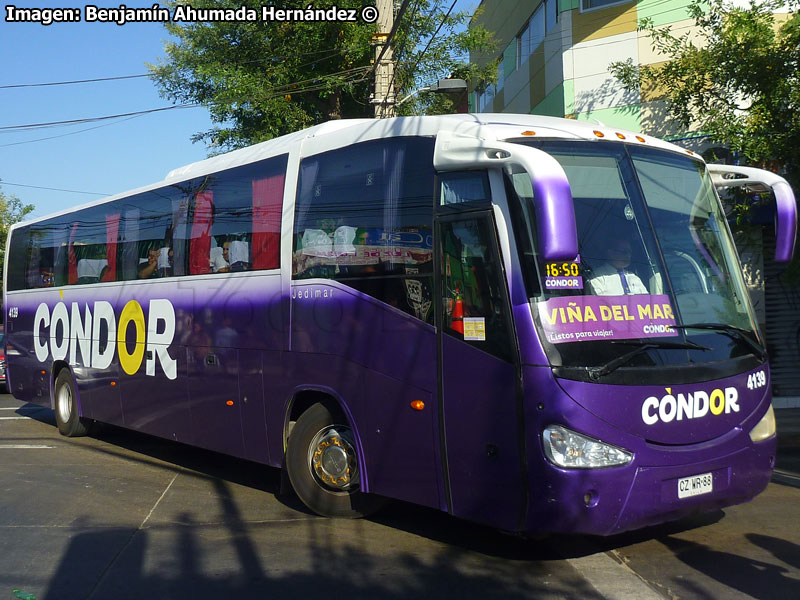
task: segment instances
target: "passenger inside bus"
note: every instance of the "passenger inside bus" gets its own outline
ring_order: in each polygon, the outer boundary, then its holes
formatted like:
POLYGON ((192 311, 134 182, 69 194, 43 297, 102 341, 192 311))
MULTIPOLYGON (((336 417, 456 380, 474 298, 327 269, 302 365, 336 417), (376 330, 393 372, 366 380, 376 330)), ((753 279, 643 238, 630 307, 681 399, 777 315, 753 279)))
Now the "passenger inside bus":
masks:
POLYGON ((167 247, 149 249, 147 258, 140 259, 140 264, 138 274, 139 279, 144 279, 166 277, 172 276, 174 252, 171 248, 167 247))
POLYGON ((648 294, 649 291, 637 274, 631 268, 632 246, 630 241, 624 237, 613 236, 606 252, 606 262, 592 269, 592 273, 588 283, 593 295, 625 295, 648 294))
POLYGON ((215 246, 211 248, 210 254, 211 272, 214 273, 222 273, 230 271, 230 259, 229 254, 231 241, 225 241, 222 246, 215 246))
POLYGON ((106 272, 108 268, 108 263, 107 259, 94 259, 84 258, 77 261, 77 284, 99 283, 106 272))
POLYGON ((215 236, 212 243, 214 244, 210 249, 209 255, 210 267, 210 271, 214 273, 237 272, 250 270, 251 266, 250 249, 249 239, 249 234, 241 233, 237 233, 221 236, 215 236))

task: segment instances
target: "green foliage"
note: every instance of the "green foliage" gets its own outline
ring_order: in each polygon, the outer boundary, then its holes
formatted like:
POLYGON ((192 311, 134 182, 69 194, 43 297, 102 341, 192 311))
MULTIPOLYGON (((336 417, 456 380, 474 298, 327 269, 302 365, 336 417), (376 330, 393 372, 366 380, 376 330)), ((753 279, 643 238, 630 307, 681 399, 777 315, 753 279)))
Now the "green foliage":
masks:
MULTIPOLYGON (((736 8, 717 0, 706 2, 691 0, 690 12, 697 25, 697 31, 676 34, 647 20, 640 21, 639 28, 649 33, 652 47, 669 61, 661 64, 637 66, 631 61, 612 63, 611 72, 630 89, 643 89, 666 100, 672 116, 684 127, 710 135, 715 140, 744 155, 748 162, 765 164, 774 161, 787 170, 790 181, 796 186, 800 183, 800 17, 795 11, 786 20, 773 13, 784 3, 773 0, 753 0, 748 8, 736 8)), ((798 0, 790 0, 796 10, 798 0)))
MULTIPOLYGON (((298 130, 330 119, 372 117, 375 109, 369 102, 371 73, 375 50, 370 41, 377 26, 363 22, 258 22, 170 23, 165 26, 173 37, 165 45, 166 57, 159 64, 148 66, 162 96, 178 103, 198 103, 208 108, 215 128, 195 134, 194 141, 204 141, 213 153, 237 148, 298 130)), ((451 3, 447 0, 413 0, 403 18, 393 44, 397 63, 396 84, 398 98, 455 70, 465 71, 469 49, 491 47, 491 35, 483 30, 466 27, 467 14, 452 13, 422 57, 421 51, 442 20, 451 3)), ((252 0, 192 0, 179 4, 202 8, 238 8, 244 5, 260 11, 263 2, 252 0)), ((359 12, 366 5, 362 0, 322 0, 313 4, 314 8, 354 8, 359 12)), ((441 103, 422 99, 402 105, 403 115, 426 110, 431 103, 443 111, 441 103)), ((278 4, 284 9, 307 8, 308 0, 287 0, 278 4)), ((169 2, 173 10, 178 2, 169 2)))
POLYGON ((2 266, 5 260, 5 252, 7 236, 10 226, 22 220, 26 215, 34 210, 35 206, 30 204, 24 205, 15 195, 8 195, 0 190, 0 273, 2 273, 2 266))

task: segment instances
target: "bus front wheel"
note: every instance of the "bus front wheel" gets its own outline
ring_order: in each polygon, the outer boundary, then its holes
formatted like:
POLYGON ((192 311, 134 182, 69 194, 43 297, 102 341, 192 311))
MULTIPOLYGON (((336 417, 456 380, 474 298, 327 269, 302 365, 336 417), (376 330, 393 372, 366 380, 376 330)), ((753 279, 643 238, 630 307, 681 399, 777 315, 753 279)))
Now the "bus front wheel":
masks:
POLYGON ((55 416, 59 432, 63 435, 69 437, 77 437, 87 435, 90 421, 80 417, 78 411, 76 391, 73 379, 68 369, 62 369, 57 376, 54 387, 55 403, 55 416))
POLYGON ((375 512, 382 504, 381 499, 360 492, 360 473, 352 430, 346 423, 346 419, 336 415, 320 402, 312 406, 301 415, 292 429, 287 444, 286 467, 291 485, 302 502, 315 513, 330 517, 358 518, 375 512))

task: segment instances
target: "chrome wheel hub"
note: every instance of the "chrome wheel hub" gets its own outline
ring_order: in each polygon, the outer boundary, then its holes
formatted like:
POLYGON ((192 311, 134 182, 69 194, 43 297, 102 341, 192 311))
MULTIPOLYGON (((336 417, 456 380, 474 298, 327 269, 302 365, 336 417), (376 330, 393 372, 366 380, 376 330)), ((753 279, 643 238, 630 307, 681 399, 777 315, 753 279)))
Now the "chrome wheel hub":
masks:
POLYGON ((68 385, 62 385, 58 391, 56 407, 62 422, 66 423, 69 421, 71 414, 72 400, 71 391, 68 385))
POLYGON ((318 480, 327 487, 337 490, 349 490, 358 485, 358 476, 356 456, 351 439, 351 431, 345 427, 330 426, 320 431, 315 437, 309 449, 309 462, 313 473, 318 480))

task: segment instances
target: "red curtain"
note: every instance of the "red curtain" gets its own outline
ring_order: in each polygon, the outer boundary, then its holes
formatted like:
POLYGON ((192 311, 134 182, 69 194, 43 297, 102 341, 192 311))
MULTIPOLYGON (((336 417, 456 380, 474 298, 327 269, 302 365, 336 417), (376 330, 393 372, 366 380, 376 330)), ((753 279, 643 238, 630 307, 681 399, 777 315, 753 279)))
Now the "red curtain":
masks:
POLYGON ((270 269, 279 268, 280 264, 279 252, 283 194, 284 188, 285 174, 281 173, 270 177, 253 181, 253 215, 252 256, 254 269, 270 269))
POLYGON ((197 193, 195 199, 191 235, 190 258, 190 274, 205 274, 210 272, 211 227, 213 220, 213 190, 197 193))
POLYGON ((74 242, 78 226, 78 223, 74 223, 70 236, 68 255, 68 284, 72 285, 77 283, 78 276, 77 273, 77 258, 75 253, 74 242))
POLYGON ((107 268, 101 280, 105 282, 110 281, 116 281, 117 265, 117 250, 118 236, 120 221, 120 213, 106 215, 106 231, 107 237, 106 246, 107 268))

